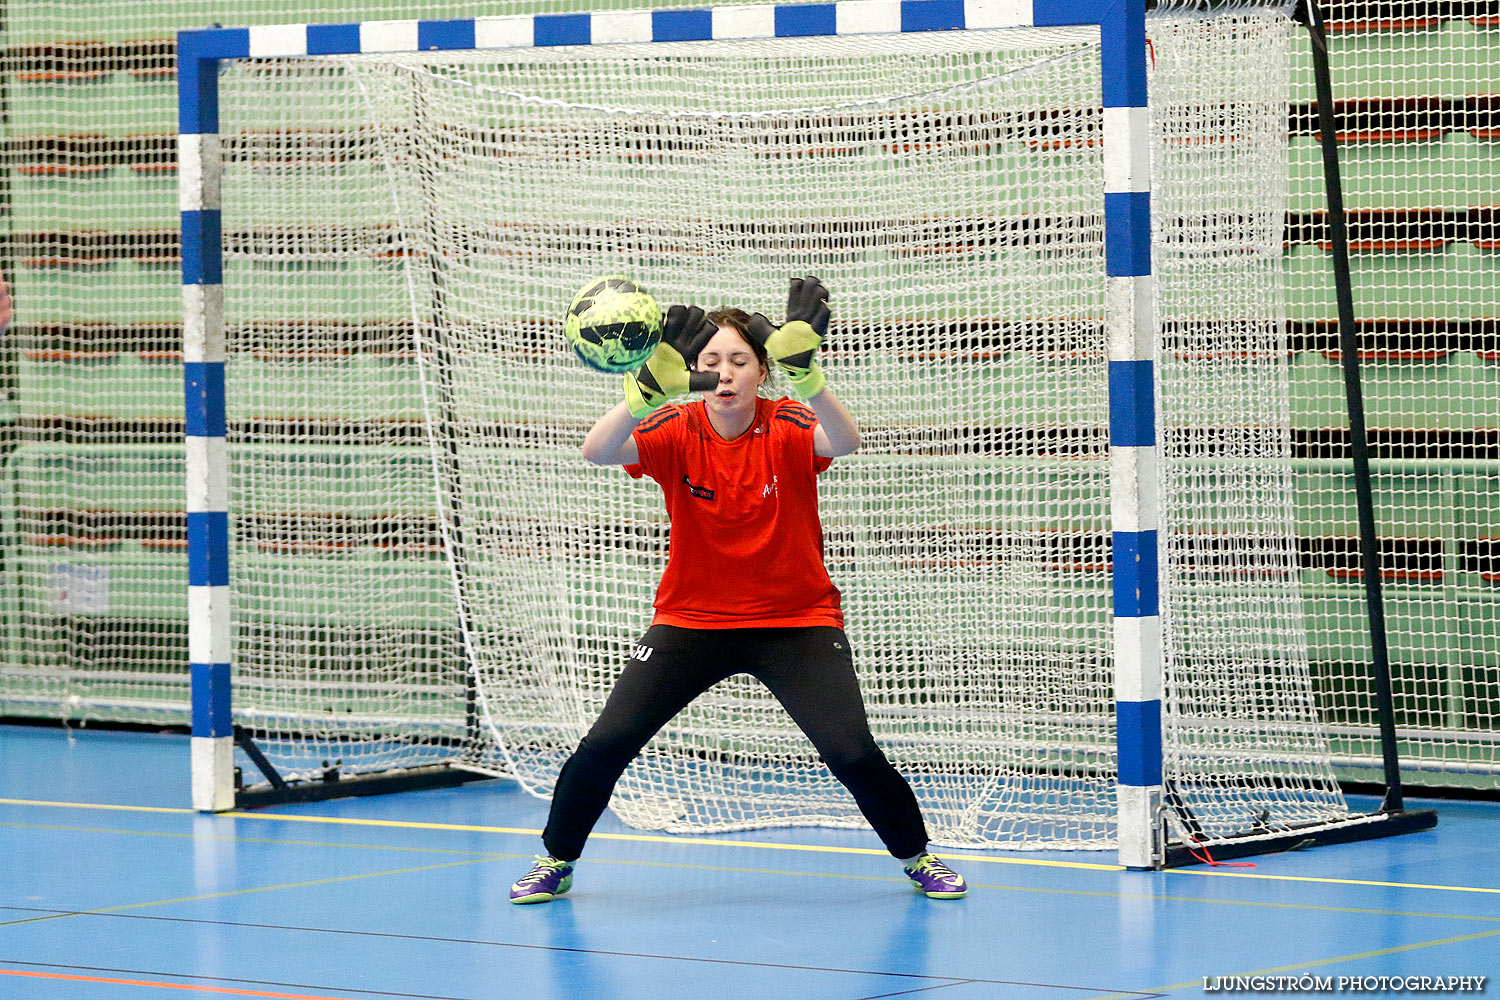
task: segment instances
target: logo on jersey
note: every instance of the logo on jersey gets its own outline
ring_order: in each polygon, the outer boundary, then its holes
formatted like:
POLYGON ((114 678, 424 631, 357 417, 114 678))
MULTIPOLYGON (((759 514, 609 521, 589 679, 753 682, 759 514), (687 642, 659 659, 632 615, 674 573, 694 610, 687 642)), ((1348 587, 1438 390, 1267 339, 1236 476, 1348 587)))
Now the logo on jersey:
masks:
POLYGON ((644 662, 649 659, 654 651, 654 649, 648 645, 637 645, 632 654, 631 659, 644 662))
POLYGON ((688 487, 691 496, 709 501, 713 501, 715 496, 715 491, 710 488, 693 484, 687 475, 683 475, 683 481, 688 487))
POLYGON ((778 485, 778 477, 773 474, 772 482, 764 485, 762 496, 764 498, 774 495, 779 495, 777 487, 778 485))

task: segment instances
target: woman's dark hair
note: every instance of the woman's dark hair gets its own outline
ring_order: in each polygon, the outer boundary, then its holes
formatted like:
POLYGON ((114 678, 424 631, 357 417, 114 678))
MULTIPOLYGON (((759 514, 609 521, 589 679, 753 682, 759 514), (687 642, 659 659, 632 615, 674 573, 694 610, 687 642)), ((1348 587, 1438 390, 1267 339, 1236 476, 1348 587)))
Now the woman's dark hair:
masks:
POLYGON ((729 327, 735 329, 751 349, 762 366, 769 372, 770 367, 769 358, 765 346, 748 332, 750 317, 745 311, 737 308, 725 308, 708 313, 704 319, 719 327, 729 327))

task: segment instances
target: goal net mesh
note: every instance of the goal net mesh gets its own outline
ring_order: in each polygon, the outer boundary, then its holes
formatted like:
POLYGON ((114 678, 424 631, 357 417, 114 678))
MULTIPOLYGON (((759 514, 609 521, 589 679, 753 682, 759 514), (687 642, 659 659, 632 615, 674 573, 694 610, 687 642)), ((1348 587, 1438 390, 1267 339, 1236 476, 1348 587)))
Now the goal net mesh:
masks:
MULTIPOLYGON (((823 358, 832 385, 861 423, 864 446, 820 477, 827 564, 840 589, 875 736, 915 788, 937 843, 970 846, 1105 848, 1115 843, 1115 752, 1102 144, 1098 31, 1025 30, 234 62, 220 76, 229 383, 236 718, 288 774, 353 773, 445 761, 513 776, 541 795, 592 720, 648 620, 668 536, 659 487, 583 461, 582 434, 619 396, 619 381, 580 366, 560 335, 565 304, 590 278, 625 272, 661 300, 781 314, 788 277, 816 273, 831 288, 834 317, 823 358)), ((1281 260, 1285 209, 1288 21, 1268 13, 1152 19, 1153 215, 1162 353, 1158 364, 1166 768, 1169 793, 1208 838, 1346 818, 1313 699, 1298 582, 1281 260)), ((635 827, 680 831, 862 822, 853 804, 773 698, 752 679, 732 677, 673 719, 622 777, 611 808, 635 827)), ((756 588, 724 566, 725 587, 756 588)))

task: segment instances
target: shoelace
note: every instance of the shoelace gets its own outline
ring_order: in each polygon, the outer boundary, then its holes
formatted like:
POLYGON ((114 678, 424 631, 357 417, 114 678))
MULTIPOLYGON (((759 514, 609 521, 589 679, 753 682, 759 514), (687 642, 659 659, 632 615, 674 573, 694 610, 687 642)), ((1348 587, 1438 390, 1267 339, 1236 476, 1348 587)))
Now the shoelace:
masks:
POLYGON ((563 863, 547 863, 539 859, 537 865, 517 882, 518 885, 526 885, 543 880, 549 875, 559 871, 565 867, 563 863))
POLYGON ((955 879, 959 877, 939 859, 935 857, 930 857, 921 861, 911 869, 915 872, 923 872, 941 879, 955 879))

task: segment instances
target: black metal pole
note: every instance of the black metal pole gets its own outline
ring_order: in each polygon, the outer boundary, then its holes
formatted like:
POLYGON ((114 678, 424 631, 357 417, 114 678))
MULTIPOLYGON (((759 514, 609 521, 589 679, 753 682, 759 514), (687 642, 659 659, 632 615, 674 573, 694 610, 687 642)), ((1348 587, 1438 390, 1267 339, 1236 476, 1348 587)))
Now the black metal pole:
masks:
MULTIPOLYGON (((265 756, 247 730, 238 725, 233 725, 234 741, 269 781, 273 789, 282 790, 287 789, 287 783, 277 770, 265 756)), ((239 805, 238 795, 235 804, 239 805)))
POLYGON ((1372 654, 1371 667, 1376 690, 1378 719, 1386 790, 1381 811, 1396 812, 1403 809, 1401 780, 1395 730, 1393 697, 1381 575, 1381 562, 1376 528, 1356 324, 1350 274, 1347 221, 1343 198, 1337 146, 1337 124, 1332 89, 1326 28, 1316 0, 1299 0, 1296 16, 1309 30, 1317 99, 1318 126, 1328 204, 1328 225, 1333 257, 1338 319, 1339 349, 1347 404, 1350 445, 1355 483, 1363 577, 1372 654))
MULTIPOLYGON (((453 355, 447 305, 447 264, 435 246, 425 249, 423 262, 431 285, 431 297, 433 352, 439 423, 446 427, 456 427, 452 373, 453 355)), ((458 443, 452 433, 442 437, 442 458, 449 483, 444 491, 449 522, 449 557, 459 578, 464 579, 466 554, 464 546, 462 462, 458 443)), ((459 652, 465 667, 464 682, 465 732, 470 754, 482 735, 478 699, 477 662, 471 653, 472 617, 466 598, 458 594, 459 652)), ((427 233, 436 234, 437 207, 432 183, 429 177, 422 185, 424 224, 427 233)), ((425 99, 416 94, 414 103, 420 135, 427 110, 425 99)), ((414 349, 419 352, 423 349, 419 329, 413 328, 414 349)))

